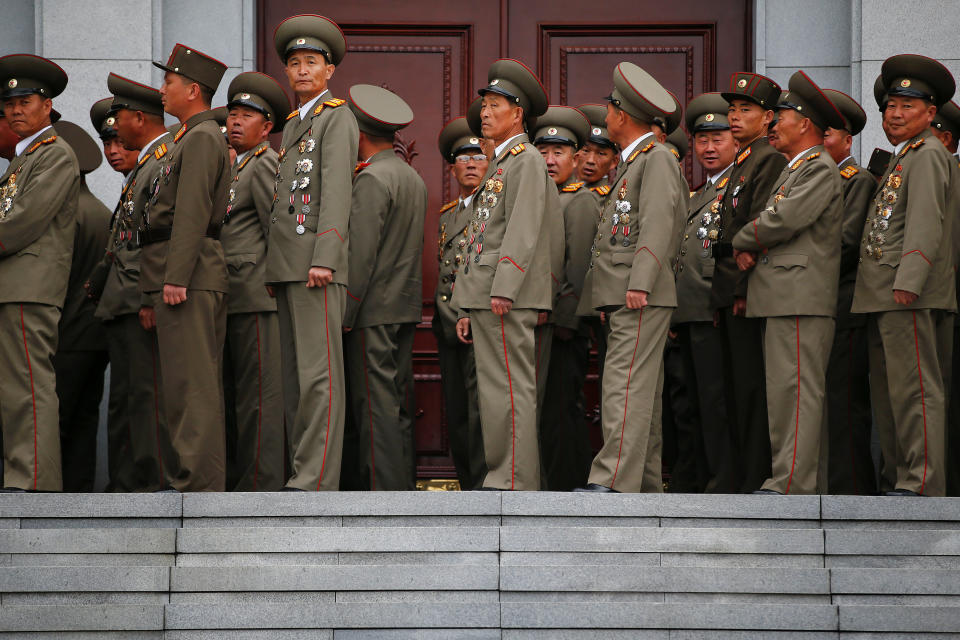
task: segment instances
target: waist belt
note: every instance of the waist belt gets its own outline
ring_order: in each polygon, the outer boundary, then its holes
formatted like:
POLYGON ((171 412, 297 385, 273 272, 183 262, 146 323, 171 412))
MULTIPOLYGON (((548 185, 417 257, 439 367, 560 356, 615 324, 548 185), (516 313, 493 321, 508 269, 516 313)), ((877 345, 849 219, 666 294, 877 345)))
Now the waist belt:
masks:
MULTIPOLYGON (((162 227, 160 228, 151 228, 138 230, 138 243, 141 247, 156 243, 170 240, 172 233, 172 227, 162 227)), ((207 228, 205 236, 214 239, 220 239, 221 225, 211 223, 207 228)))

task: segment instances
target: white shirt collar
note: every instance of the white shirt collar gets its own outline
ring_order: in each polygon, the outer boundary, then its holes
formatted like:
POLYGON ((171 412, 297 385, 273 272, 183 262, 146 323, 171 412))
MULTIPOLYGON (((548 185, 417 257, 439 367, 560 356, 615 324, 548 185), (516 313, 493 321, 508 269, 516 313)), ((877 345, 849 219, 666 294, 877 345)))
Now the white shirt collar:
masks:
POLYGON ((330 91, 326 89, 315 97, 303 105, 298 109, 301 121, 306 118, 307 114, 317 101, 322 97, 330 91))
POLYGON ((460 199, 464 209, 468 208, 470 205, 475 194, 471 194, 466 197, 460 199))
POLYGON ((22 154, 33 142, 37 138, 43 133, 52 127, 52 125, 48 125, 31 136, 23 139, 15 145, 15 154, 18 156, 22 154))
POLYGON ((621 153, 621 157, 622 161, 626 161, 629 156, 638 145, 644 140, 649 137, 654 135, 652 131, 636 139, 631 144, 624 148, 621 153))
POLYGON ((495 148, 494 158, 498 158, 500 155, 515 139, 524 134, 522 133, 514 136, 510 138, 495 148))
POLYGON ((255 145, 255 146, 242 153, 237 155, 235 162, 236 165, 240 163, 259 145, 255 145))
POLYGON ((732 167, 734 163, 732 163, 726 167, 716 174, 714 175, 708 176, 707 180, 712 184, 715 184, 718 179, 728 170, 732 167))
POLYGON ((801 152, 795 156, 788 162, 788 166, 791 166, 805 154, 806 154, 811 151, 814 147, 811 147, 801 152))
POLYGON ((910 140, 904 140, 904 141, 898 144, 894 147, 893 155, 896 156, 900 153, 906 144, 910 140))
POLYGON ((856 162, 852 155, 849 155, 841 161, 838 165, 838 166, 843 164, 849 160, 856 162))
POLYGON ((138 164, 148 152, 155 143, 167 133, 165 132, 159 135, 152 140, 143 147, 138 155, 138 164))

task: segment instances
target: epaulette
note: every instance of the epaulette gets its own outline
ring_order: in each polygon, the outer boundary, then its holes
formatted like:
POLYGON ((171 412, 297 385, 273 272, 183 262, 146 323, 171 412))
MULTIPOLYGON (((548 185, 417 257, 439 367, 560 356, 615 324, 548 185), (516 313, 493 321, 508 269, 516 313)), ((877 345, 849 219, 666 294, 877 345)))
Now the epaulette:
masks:
POLYGON ((153 154, 157 160, 161 159, 168 151, 167 145, 164 143, 162 143, 154 150, 153 154))
POLYGON ((650 142, 645 146, 643 148, 637 149, 627 158, 627 162, 632 162, 639 154, 648 152, 653 148, 655 144, 654 142, 650 142))
POLYGON ((562 192, 566 192, 571 193, 576 192, 582 188, 585 182, 575 182, 567 185, 563 187, 562 192))
POLYGON ((821 154, 820 152, 816 152, 809 155, 804 159, 809 160, 811 160, 816 158, 820 156, 821 154))
POLYGON ((444 213, 449 210, 458 205, 459 200, 454 200, 444 205, 440 208, 439 213, 444 213))
POLYGON ((720 190, 724 188, 727 184, 729 181, 729 175, 721 180, 716 184, 716 190, 720 190))
POLYGON ((523 151, 524 151, 525 147, 525 143, 521 143, 510 149, 510 150, 511 155, 517 155, 523 151))
POLYGON ((184 124, 179 130, 175 136, 174 139, 174 143, 177 143, 183 136, 186 132, 188 127, 184 124))
POLYGON ((26 151, 24 155, 30 154, 44 144, 48 144, 54 142, 57 138, 56 134, 36 142, 28 149, 26 151))
POLYGON ((338 107, 346 103, 346 101, 341 99, 334 98, 323 102, 318 105, 315 109, 313 113, 314 116, 321 113, 325 107, 329 107, 333 108, 338 107))
POLYGON ((293 111, 286 117, 286 120, 289 120, 293 118, 298 115, 299 115, 299 109, 297 109, 293 111))
POLYGON ((261 155, 266 152, 269 147, 270 146, 263 146, 263 147, 256 151, 253 155, 255 157, 261 155))
POLYGON ((681 158, 680 154, 678 150, 671 148, 668 149, 675 155, 675 156, 678 160, 681 158))
POLYGON ((843 178, 847 179, 851 178, 859 172, 859 170, 856 166, 850 165, 841 170, 840 169, 840 174, 843 178))
POLYGON ((736 160, 736 164, 739 165, 748 158, 752 151, 752 148, 749 148, 740 154, 739 154, 736 160))
POLYGON ((599 186, 590 187, 590 190, 595 192, 603 196, 609 195, 611 189, 609 185, 597 185, 599 186))

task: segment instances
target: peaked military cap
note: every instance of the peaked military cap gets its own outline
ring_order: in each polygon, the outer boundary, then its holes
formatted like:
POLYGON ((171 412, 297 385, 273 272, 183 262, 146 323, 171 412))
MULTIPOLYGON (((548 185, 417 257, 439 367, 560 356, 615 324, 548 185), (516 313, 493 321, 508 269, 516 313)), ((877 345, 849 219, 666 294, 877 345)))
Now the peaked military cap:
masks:
POLYGON ((813 80, 801 70, 797 70, 791 77, 788 84, 788 90, 782 97, 776 109, 793 109, 803 116, 810 119, 816 126, 823 130, 829 127, 838 129, 845 128, 845 120, 839 109, 834 105, 813 80))
POLYGON ((650 124, 658 117, 667 119, 675 114, 677 103, 675 99, 661 84, 642 68, 630 62, 621 62, 615 68, 613 73, 614 89, 606 99, 617 107, 635 118, 650 124))
POLYGON ((97 131, 100 138, 105 141, 117 135, 116 123, 116 119, 112 105, 114 99, 111 97, 99 100, 93 104, 90 110, 90 118, 94 128, 97 131))
POLYGON ((556 143, 572 145, 575 149, 581 148, 586 142, 590 134, 590 123, 584 114, 572 107, 555 105, 549 107, 544 115, 537 119, 534 141, 535 145, 556 143))
POLYGON ((956 103, 951 100, 942 105, 937 111, 932 123, 933 127, 940 131, 948 131, 952 133, 955 140, 960 140, 960 108, 956 103))
POLYGON ((539 117, 546 112, 548 105, 548 100, 546 92, 536 75, 528 67, 518 60, 505 58, 494 61, 488 71, 488 85, 477 92, 482 96, 489 92, 505 96, 523 108, 525 117, 539 117))
POLYGON ((110 72, 107 84, 108 90, 114 95, 111 110, 116 111, 120 109, 126 109, 163 116, 163 106, 160 94, 158 90, 110 72))
POLYGON ((173 49, 166 63, 153 62, 153 65, 165 71, 176 73, 204 86, 212 91, 216 91, 226 70, 227 65, 197 50, 182 44, 178 43, 173 49))
POLYGON ((357 120, 359 130, 369 135, 392 139, 395 132, 409 125, 415 119, 411 108, 401 97, 386 89, 378 86, 367 84, 352 85, 348 91, 348 103, 357 120))
POLYGON ((773 80, 764 76, 749 72, 738 72, 731 75, 729 90, 721 93, 722 97, 729 102, 735 99, 750 101, 771 111, 776 108, 781 92, 781 87, 773 80))
POLYGON ((330 64, 339 65, 346 53, 346 42, 343 32, 337 24, 326 17, 314 14, 300 14, 286 19, 277 26, 274 35, 274 42, 275 48, 281 60, 285 63, 291 52, 295 50, 306 50, 320 52, 330 64))
POLYGON ((668 116, 654 118, 654 124, 658 125, 664 133, 668 136, 674 132, 680 125, 683 119, 683 107, 676 95, 668 90, 668 92, 674 101, 675 109, 673 113, 668 116))
MULTIPOLYGON (((482 132, 481 127, 482 123, 481 119, 482 99, 477 97, 469 106, 466 117, 468 125, 476 136, 482 137, 482 132)), ((525 117, 524 121, 527 132, 535 130, 537 119, 536 117, 525 113, 525 117)))
POLYGON ((230 83, 227 93, 229 100, 227 105, 228 109, 238 106, 248 107, 262 113, 270 122, 282 124, 290 109, 290 101, 280 84, 273 78, 260 72, 252 71, 239 74, 230 83))
POLYGON ((218 125, 222 134, 226 137, 227 133, 226 121, 229 112, 227 106, 222 106, 211 109, 214 118, 218 125))
POLYGON ((866 115, 860 104, 856 102, 853 98, 842 92, 831 89, 823 89, 823 92, 830 101, 837 107, 844 119, 844 125, 842 128, 848 131, 852 135, 856 135, 860 133, 865 126, 867 119, 866 115))
POLYGON ((928 100, 938 107, 950 100, 955 92, 956 86, 953 76, 945 66, 937 60, 916 54, 899 54, 886 59, 881 68, 881 78, 889 96, 919 97, 928 100))
POLYGON ((5 99, 33 94, 38 94, 46 98, 53 98, 61 94, 65 88, 68 80, 67 75, 62 68, 50 60, 39 56, 28 54, 13 54, 0 57, 0 86, 2 90, 0 98, 5 99))
POLYGON ((99 145, 94 140, 83 128, 71 122, 61 120, 53 125, 56 134, 69 144, 77 158, 80 172, 86 174, 98 168, 102 161, 103 155, 99 145))
POLYGON ((457 155, 464 151, 473 150, 482 151, 481 138, 471 130, 466 117, 459 117, 452 120, 442 129, 438 138, 438 147, 441 154, 448 163, 454 163, 457 155))
POLYGON ((685 157, 689 149, 689 144, 686 132, 682 128, 678 127, 672 133, 668 135, 665 145, 676 157, 679 163, 685 157))
POLYGON ((885 110, 888 99, 887 89, 883 79, 882 75, 878 75, 875 80, 873 89, 875 100, 881 113, 885 110))
POLYGON ((616 150, 617 146, 609 137, 605 120, 607 108, 604 104, 591 104, 578 105, 577 109, 586 116, 589 121, 591 126, 590 134, 588 141, 595 144, 611 148, 616 150))
POLYGON ((692 133, 713 130, 727 130, 731 128, 727 117, 728 103, 718 92, 708 92, 695 97, 687 106, 685 122, 688 128, 692 133))

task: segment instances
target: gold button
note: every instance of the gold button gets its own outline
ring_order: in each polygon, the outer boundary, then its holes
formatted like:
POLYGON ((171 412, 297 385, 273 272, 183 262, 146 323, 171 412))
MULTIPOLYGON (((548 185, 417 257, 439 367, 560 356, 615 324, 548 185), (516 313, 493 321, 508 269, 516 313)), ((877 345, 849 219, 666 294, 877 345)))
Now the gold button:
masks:
POLYGON ((442 295, 441 298, 442 301, 445 302, 448 300, 448 296, 446 295, 442 295))
POLYGON ((689 238, 689 234, 685 234, 684 236, 684 240, 690 239, 689 238))
POLYGON ((449 266, 450 264, 450 260, 448 259, 444 261, 445 266, 449 266))

